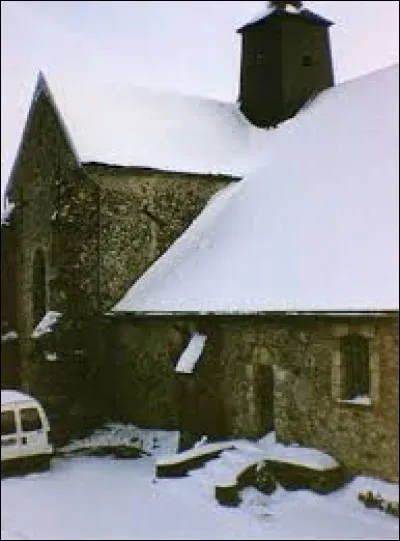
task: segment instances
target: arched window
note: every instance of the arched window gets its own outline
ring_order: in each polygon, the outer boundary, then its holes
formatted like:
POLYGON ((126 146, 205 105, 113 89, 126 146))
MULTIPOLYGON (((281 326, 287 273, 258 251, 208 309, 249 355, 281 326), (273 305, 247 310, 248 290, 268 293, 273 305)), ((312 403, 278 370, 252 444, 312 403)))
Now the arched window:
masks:
POLYGON ((343 376, 342 395, 342 399, 352 399, 358 396, 369 396, 370 392, 370 361, 369 340, 362 335, 354 333, 344 336, 340 339, 340 344, 341 364, 343 369, 342 376, 343 376))
POLYGON ((33 265, 32 303, 32 308, 33 324, 35 328, 46 313, 46 273, 45 260, 43 252, 41 249, 37 249, 34 256, 33 265))

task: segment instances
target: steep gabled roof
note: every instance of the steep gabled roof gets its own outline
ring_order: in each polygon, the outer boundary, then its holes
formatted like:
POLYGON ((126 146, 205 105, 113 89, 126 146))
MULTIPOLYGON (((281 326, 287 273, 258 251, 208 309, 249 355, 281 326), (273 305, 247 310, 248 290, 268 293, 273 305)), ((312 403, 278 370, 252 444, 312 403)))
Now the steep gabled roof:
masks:
POLYGON ((399 216, 398 109, 399 105, 398 66, 393 66, 324 91, 308 108, 272 132, 265 132, 265 146, 260 144, 259 166, 239 184, 228 187, 218 194, 178 241, 143 275, 114 308, 114 312, 195 312, 242 313, 268 311, 340 311, 399 310, 399 216))
POLYGON ((250 132, 256 131, 242 114, 236 103, 228 103, 166 91, 154 90, 134 87, 124 84, 70 78, 49 73, 45 78, 53 100, 64 122, 81 162, 97 162, 123 166, 139 166, 186 172, 221 174, 240 174, 250 137, 250 132))
POLYGON ((22 151, 24 141, 28 134, 30 129, 38 98, 44 94, 49 101, 55 113, 62 131, 67 141, 77 163, 80 163, 79 155, 71 138, 67 127, 64 122, 61 114, 56 102, 54 100, 52 93, 42 72, 39 72, 36 83, 23 131, 9 176, 6 188, 5 195, 10 197, 15 181, 15 175, 22 151))
POLYGON ((133 87, 125 84, 78 79, 73 76, 40 73, 37 82, 20 145, 9 179, 6 194, 10 193, 22 143, 28 132, 38 96, 44 93, 52 104, 78 164, 92 162, 118 166, 150 168, 171 171, 239 177, 247 170, 249 151, 253 142, 263 131, 254 127, 241 113, 236 103, 229 103, 170 92, 133 87))

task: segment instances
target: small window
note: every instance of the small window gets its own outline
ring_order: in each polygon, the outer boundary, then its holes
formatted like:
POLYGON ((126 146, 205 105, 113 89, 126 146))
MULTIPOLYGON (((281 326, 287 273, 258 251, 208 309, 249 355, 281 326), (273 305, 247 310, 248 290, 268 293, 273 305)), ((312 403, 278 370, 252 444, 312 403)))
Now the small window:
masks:
POLYGON ((33 284, 32 282, 33 296, 32 298, 33 324, 35 328, 46 313, 46 270, 44 253, 41 249, 37 249, 34 256, 33 265, 33 284))
POLYGON ((255 56, 255 62, 257 65, 261 65, 264 64, 265 59, 265 55, 263 52, 259 51, 258 51, 255 56))
POLYGON ((25 408, 20 410, 22 431, 28 432, 42 429, 42 423, 39 414, 38 410, 35 408, 25 408))
POLYGON ((351 334, 341 338, 340 343, 340 350, 343 380, 342 391, 342 398, 347 400, 362 396, 369 396, 370 392, 370 370, 369 363, 370 355, 368 339, 358 334, 351 334))
POLYGON ((16 427, 15 416, 14 411, 9 410, 11 411, 6 411, 1 413, 1 435, 4 436, 17 433, 16 432, 16 427))
POLYGON ((308 54, 304 55, 303 54, 302 61, 302 66, 309 67, 313 65, 313 63, 312 56, 308 54))

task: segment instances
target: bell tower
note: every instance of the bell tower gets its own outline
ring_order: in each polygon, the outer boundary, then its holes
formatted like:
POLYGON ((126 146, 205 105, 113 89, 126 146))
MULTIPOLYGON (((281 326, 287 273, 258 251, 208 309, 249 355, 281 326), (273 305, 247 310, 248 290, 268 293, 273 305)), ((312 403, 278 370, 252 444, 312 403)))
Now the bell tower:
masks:
POLYGON ((329 33, 329 27, 334 23, 304 8, 301 1, 272 1, 267 3, 266 14, 254 19, 237 30, 242 39, 239 100, 241 112, 255 125, 261 127, 275 126, 281 122, 295 115, 304 104, 324 89, 333 86, 334 82, 329 33))

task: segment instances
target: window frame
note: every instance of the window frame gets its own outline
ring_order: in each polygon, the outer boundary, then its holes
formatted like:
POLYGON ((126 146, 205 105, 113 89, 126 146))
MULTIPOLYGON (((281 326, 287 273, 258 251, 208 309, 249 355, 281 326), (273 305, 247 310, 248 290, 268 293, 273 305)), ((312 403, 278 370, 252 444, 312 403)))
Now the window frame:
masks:
POLYGON ((21 426, 21 432, 26 433, 32 432, 36 432, 44 429, 44 425, 43 420, 37 407, 30 406, 28 407, 23 407, 19 409, 20 422, 21 426), (25 425, 26 421, 24 418, 24 412, 29 411, 35 411, 36 415, 36 421, 38 420, 40 424, 40 427, 36 422, 36 426, 31 419, 30 421, 32 426, 28 425, 27 429, 25 425))
POLYGON ((332 337, 331 393, 332 399, 337 403, 345 404, 363 407, 370 407, 379 401, 379 396, 380 376, 379 372, 380 359, 378 354, 375 327, 374 323, 360 323, 352 322, 350 323, 338 323, 333 326, 332 337), (344 365, 344 358, 340 347, 341 339, 354 334, 359 335, 368 340, 369 348, 369 361, 368 365, 369 371, 369 390, 368 394, 364 395, 363 400, 357 400, 357 398, 345 398, 344 365))
POLYGON ((361 396, 370 396, 371 389, 370 378, 370 340, 361 334, 356 332, 352 332, 344 336, 340 337, 340 343, 339 345, 341 358, 342 376, 342 389, 341 398, 344 400, 352 400, 361 396))
POLYGON ((12 409, 8 409, 1 412, 2 421, 1 428, 1 437, 3 438, 11 436, 16 435, 18 431, 17 418, 16 411, 12 409), (13 432, 9 432, 3 433, 3 418, 7 415, 12 415, 14 423, 14 430, 13 432))

